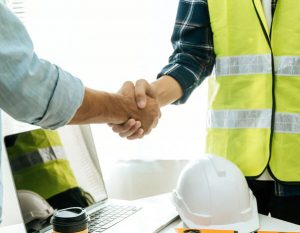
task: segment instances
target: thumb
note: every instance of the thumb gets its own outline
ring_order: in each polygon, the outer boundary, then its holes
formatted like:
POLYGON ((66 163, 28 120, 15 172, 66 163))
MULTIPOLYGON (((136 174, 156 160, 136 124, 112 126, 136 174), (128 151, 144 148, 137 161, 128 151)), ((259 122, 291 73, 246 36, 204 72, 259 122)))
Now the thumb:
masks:
POLYGON ((145 108, 146 104, 147 104, 147 96, 149 96, 153 98, 156 98, 155 92, 154 91, 150 84, 145 80, 143 79, 139 79, 141 80, 136 81, 135 88, 135 96, 136 102, 139 108, 141 109, 145 108))

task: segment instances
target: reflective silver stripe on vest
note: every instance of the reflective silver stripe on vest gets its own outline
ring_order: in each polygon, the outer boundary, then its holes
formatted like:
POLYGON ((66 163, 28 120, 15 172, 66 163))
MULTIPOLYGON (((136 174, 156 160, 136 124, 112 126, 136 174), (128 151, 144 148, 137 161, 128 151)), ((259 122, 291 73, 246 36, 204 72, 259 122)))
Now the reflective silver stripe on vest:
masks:
POLYGON ((263 74, 270 74, 272 73, 271 56, 270 54, 265 54, 263 55, 247 55, 239 56, 221 57, 217 57, 216 60, 216 75, 219 76, 229 76, 240 75, 263 74))
POLYGON ((274 56, 275 69, 275 73, 276 75, 285 76, 300 76, 300 56, 276 56, 275 58, 274 56))
POLYGON ((275 122, 274 131, 278 133, 287 133, 296 134, 300 133, 300 114, 292 113, 276 113, 275 116, 275 122))
MULTIPOLYGON (((207 120, 207 127, 210 128, 270 128, 271 122, 271 109, 265 109, 261 110, 209 110, 207 120)), ((294 113, 279 113, 275 113, 275 117, 274 132, 279 133, 283 133, 300 134, 300 114, 294 113)))
POLYGON ((207 120, 207 127, 210 128, 270 128, 271 124, 271 120, 272 110, 270 109, 263 109, 259 110, 209 110, 207 120))
POLYGON ((65 153, 63 147, 61 146, 57 146, 55 147, 51 147, 39 149, 37 151, 20 155, 15 158, 12 160, 10 160, 11 167, 13 172, 15 172, 22 169, 44 163, 48 161, 51 161, 59 159, 66 159, 65 153))

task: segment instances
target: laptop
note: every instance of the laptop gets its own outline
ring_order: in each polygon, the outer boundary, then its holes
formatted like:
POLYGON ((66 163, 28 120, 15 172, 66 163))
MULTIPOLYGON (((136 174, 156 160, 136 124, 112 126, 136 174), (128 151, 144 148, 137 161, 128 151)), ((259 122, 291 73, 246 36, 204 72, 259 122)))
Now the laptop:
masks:
MULTIPOLYGON (((112 233, 124 232, 139 233, 153 233, 158 232, 178 217, 178 213, 172 203, 170 194, 164 194, 148 198, 131 201, 112 199, 108 198, 99 160, 99 156, 96 150, 91 130, 88 124, 83 126, 67 126, 63 127, 58 130, 63 146, 64 150, 73 172, 80 187, 93 197, 94 202, 85 208, 90 218, 89 229, 89 233, 97 232, 112 233)), ((42 228, 34 232, 43 233, 53 233, 49 220, 42 228)), ((34 231, 27 229, 27 233, 32 232, 34 231)), ((8 134, 5 138, 10 137, 8 134)), ((11 170, 13 169, 11 165, 11 170)))

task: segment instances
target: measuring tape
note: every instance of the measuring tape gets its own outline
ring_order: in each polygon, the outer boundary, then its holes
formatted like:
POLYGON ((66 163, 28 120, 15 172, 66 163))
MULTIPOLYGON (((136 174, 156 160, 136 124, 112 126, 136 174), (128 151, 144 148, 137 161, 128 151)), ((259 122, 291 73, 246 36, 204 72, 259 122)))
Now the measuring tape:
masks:
MULTIPOLYGON (((198 229, 182 228, 177 228, 176 231, 178 233, 238 233, 238 231, 230 230, 214 230, 202 229, 198 229)), ((286 232, 270 231, 255 231, 255 233, 300 233, 300 232, 286 232)))

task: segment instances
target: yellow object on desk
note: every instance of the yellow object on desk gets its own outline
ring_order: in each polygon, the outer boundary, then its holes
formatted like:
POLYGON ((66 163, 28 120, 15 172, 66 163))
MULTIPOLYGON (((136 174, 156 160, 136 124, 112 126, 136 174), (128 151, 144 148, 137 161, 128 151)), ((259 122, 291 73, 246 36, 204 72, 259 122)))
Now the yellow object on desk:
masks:
POLYGON ((237 233, 237 231, 231 230, 219 230, 203 229, 197 229, 183 228, 179 228, 175 230, 177 231, 175 232, 180 233, 237 233))
POLYGON ((279 231, 281 232, 275 231, 257 231, 257 233, 300 233, 300 232, 285 232, 279 231))
MULTIPOLYGON (((238 233, 238 231, 230 230, 220 230, 204 229, 198 229, 182 228, 177 228, 176 231, 178 233, 238 233)), ((300 233, 300 232, 282 232, 274 231, 257 231, 254 233, 300 233)))

